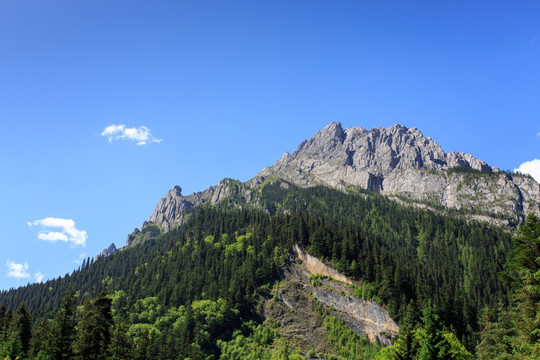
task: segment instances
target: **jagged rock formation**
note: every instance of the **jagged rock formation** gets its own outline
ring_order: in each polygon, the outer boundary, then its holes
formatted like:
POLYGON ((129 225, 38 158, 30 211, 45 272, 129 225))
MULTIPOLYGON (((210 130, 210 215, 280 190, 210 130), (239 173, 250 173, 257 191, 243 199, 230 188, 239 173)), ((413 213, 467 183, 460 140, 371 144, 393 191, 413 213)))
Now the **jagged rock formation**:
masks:
POLYGON ((101 258, 104 257, 108 256, 112 254, 115 254, 119 251, 113 242, 112 244, 101 252, 101 253, 94 257, 93 261, 96 261, 101 258))
MULTIPOLYGON (((184 221, 184 210, 207 203, 214 205, 227 198, 235 197, 256 205, 256 192, 268 178, 283 179, 300 186, 328 185, 345 191, 350 185, 387 195, 414 205, 453 209, 463 212, 470 218, 502 225, 516 225, 523 221, 528 212, 540 215, 540 185, 530 177, 502 172, 469 154, 452 152, 446 154, 437 142, 423 135, 418 129, 395 125, 386 129, 378 128, 367 130, 361 127, 342 128, 341 124, 333 122, 311 138, 301 143, 293 154, 286 153, 273 165, 265 169, 245 183, 227 179, 203 191, 183 196, 181 187, 175 186, 160 200, 147 224, 156 224, 165 232, 184 221)), ((128 237, 128 244, 135 240, 128 237)))
POLYGON ((540 185, 529 177, 505 173, 468 154, 452 152, 446 154, 438 143, 424 136, 418 129, 395 125, 386 129, 378 128, 367 130, 360 127, 354 127, 344 130, 340 123, 331 123, 308 140, 301 143, 293 154, 285 153, 273 166, 265 168, 258 176, 263 179, 269 176, 277 176, 301 186, 310 186, 322 184, 344 189, 348 185, 358 186, 371 191, 435 205, 493 217, 506 218, 515 224, 524 219, 525 214, 532 212, 539 213, 540 193, 540 185))
POLYGON ((230 196, 239 196, 246 199, 246 201, 250 201, 253 196, 252 190, 236 180, 224 179, 217 186, 212 186, 204 191, 191 194, 187 196, 183 196, 181 187, 177 185, 166 193, 166 194, 158 203, 148 222, 143 224, 143 228, 149 223, 157 224, 161 228, 163 232, 166 232, 172 227, 181 223, 184 217, 184 211, 193 207, 206 203, 213 205, 230 196))

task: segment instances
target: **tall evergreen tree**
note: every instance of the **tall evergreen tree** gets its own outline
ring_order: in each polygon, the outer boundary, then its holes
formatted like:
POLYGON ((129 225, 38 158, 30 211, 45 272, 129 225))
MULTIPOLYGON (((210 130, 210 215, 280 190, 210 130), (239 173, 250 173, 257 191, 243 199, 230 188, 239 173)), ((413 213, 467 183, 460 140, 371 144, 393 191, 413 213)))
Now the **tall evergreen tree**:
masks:
POLYGON ((491 311, 487 309, 483 312, 481 320, 482 331, 481 336, 481 341, 478 345, 476 354, 479 360, 509 360, 515 358, 512 354, 513 350, 512 342, 516 335, 516 330, 512 320, 511 314, 500 304, 495 310, 491 311))
POLYGON ((17 309, 13 317, 10 328, 10 333, 17 333, 20 338, 21 347, 23 352, 25 356, 27 355, 29 350, 32 333, 32 322, 31 317, 26 307, 25 303, 22 303, 17 309))
POLYGON ((74 356, 73 347, 73 343, 75 339, 75 327, 76 323, 74 317, 74 311, 75 307, 74 300, 74 292, 71 286, 64 294, 60 307, 56 313, 51 332, 52 335, 50 341, 50 351, 54 360, 71 360, 74 356))
POLYGON ((425 335, 420 342, 417 360, 427 360, 450 359, 449 352, 449 345, 443 335, 443 327, 439 317, 434 310, 430 302, 423 308, 423 315, 422 319, 425 335))
POLYGON ((104 360, 109 358, 109 354, 111 338, 111 327, 112 323, 111 306, 112 299, 108 297, 107 292, 101 292, 93 302, 88 302, 85 306, 81 320, 78 326, 78 333, 74 344, 74 348, 78 359, 83 360, 104 360))
POLYGON ((51 329, 50 320, 44 319, 35 327, 33 331, 33 335, 30 343, 30 347, 29 358, 31 359, 52 360, 52 350, 50 345, 52 336, 51 329))
POLYGON ((124 321, 120 319, 116 319, 112 335, 110 347, 110 360, 130 360, 134 357, 132 355, 132 351, 133 345, 131 339, 127 335, 127 326, 124 321))
POLYGON ((515 340, 515 351, 526 358, 535 359, 540 358, 540 220, 535 214, 530 214, 524 224, 520 225, 517 236, 513 238, 513 249, 509 255, 506 268, 505 277, 512 285, 512 293, 515 304, 513 312, 514 321, 518 334, 515 340))

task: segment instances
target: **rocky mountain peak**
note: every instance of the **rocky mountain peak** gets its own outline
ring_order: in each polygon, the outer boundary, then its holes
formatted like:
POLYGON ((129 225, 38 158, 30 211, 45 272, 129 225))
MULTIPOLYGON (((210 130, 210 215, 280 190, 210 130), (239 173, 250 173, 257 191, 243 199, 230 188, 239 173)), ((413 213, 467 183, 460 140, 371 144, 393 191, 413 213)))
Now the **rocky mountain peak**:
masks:
POLYGON ((176 185, 170 190, 167 193, 158 203, 154 212, 150 218, 150 222, 158 224, 164 228, 163 231, 168 231, 172 223, 180 219, 184 210, 188 209, 194 206, 192 202, 188 201, 182 194, 182 190, 180 186, 176 185))
POLYGON ((178 197, 182 196, 182 189, 179 185, 175 185, 170 191, 172 193, 171 195, 175 197, 178 197))
POLYGON ((524 211, 537 211, 540 198, 540 189, 533 179, 510 177, 470 154, 454 152, 446 153, 437 142, 423 135, 420 130, 397 124, 387 128, 378 127, 368 130, 361 127, 351 127, 344 130, 340 123, 331 123, 308 140, 303 142, 292 155, 283 157, 272 166, 266 168, 256 176, 263 179, 268 176, 276 176, 301 186, 310 186, 322 184, 340 188, 352 185, 387 195, 396 195, 422 202, 429 201, 442 206, 459 209, 463 208, 482 213, 504 213, 517 222, 516 215, 524 211), (472 172, 493 175, 473 177, 472 172))
POLYGON ((408 128, 402 125, 396 124, 388 128, 374 128, 369 131, 361 127, 353 127, 343 130, 341 123, 331 123, 299 146, 292 156, 280 159, 270 171, 280 172, 280 167, 287 166, 293 166, 304 174, 309 173, 314 174, 315 169, 321 166, 321 172, 334 172, 338 170, 347 168, 347 173, 366 172, 376 176, 384 176, 395 170, 405 169, 446 170, 451 167, 458 166, 470 167, 483 172, 488 172, 492 170, 486 163, 467 154, 457 153, 446 154, 438 143, 425 136, 416 128, 408 128))
POLYGON ((303 153, 315 155, 333 152, 337 148, 344 142, 346 135, 340 123, 333 122, 318 132, 310 139, 301 143, 293 155, 293 157, 303 153))
POLYGON ((112 244, 101 252, 101 253, 94 257, 93 261, 97 261, 99 259, 103 257, 106 257, 112 254, 114 254, 118 252, 118 250, 114 243, 112 243, 112 244))

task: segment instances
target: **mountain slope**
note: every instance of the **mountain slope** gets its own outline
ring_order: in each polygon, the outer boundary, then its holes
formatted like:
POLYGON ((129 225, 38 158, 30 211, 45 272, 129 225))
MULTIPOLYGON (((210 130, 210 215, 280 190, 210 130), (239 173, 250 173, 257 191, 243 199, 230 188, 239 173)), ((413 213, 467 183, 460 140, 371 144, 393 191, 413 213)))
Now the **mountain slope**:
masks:
POLYGON ((145 335, 157 355, 144 358, 169 359, 180 351, 185 357, 235 359, 238 353, 249 354, 258 349, 254 358, 270 358, 277 352, 315 353, 333 355, 339 359, 358 358, 372 359, 379 347, 357 337, 359 332, 387 344, 397 327, 389 316, 400 324, 411 317, 413 326, 422 326, 419 310, 432 304, 444 325, 473 350, 478 338, 478 314, 483 307, 492 306, 508 292, 498 277, 510 245, 510 235, 501 228, 436 214, 428 210, 403 206, 379 194, 359 191, 344 192, 325 186, 302 187, 277 179, 267 179, 251 195, 261 209, 253 209, 246 199, 246 185, 227 180, 223 184, 231 192, 214 205, 193 206, 182 211, 183 223, 162 233, 156 224, 147 224, 135 238, 134 244, 113 255, 102 257, 71 275, 11 291, 0 292, 0 301, 13 310, 24 301, 34 317, 47 317, 57 309, 62 292, 71 285, 78 294, 78 305, 95 296, 105 285, 112 295, 112 307, 117 318, 127 323, 129 337, 135 342, 144 344, 145 335))

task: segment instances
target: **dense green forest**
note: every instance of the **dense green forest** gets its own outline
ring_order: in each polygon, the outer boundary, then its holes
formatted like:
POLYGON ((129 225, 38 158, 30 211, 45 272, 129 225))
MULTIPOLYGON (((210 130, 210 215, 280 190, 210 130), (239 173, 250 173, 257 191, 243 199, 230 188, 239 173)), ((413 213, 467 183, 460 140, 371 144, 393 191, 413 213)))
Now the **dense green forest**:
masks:
POLYGON ((292 245, 297 244, 360 283, 363 296, 378 301, 400 323, 401 331, 393 346, 382 349, 357 335, 330 314, 322 312, 323 325, 336 344, 324 358, 443 359, 496 358, 500 352, 509 358, 533 358, 538 352, 538 326, 540 235, 538 219, 530 217, 512 244, 512 237, 508 230, 415 208, 401 206, 380 195, 352 191, 346 193, 325 187, 303 189, 276 180, 261 187, 258 204, 248 204, 234 197, 218 206, 202 206, 191 210, 184 224, 110 256, 102 258, 60 278, 0 293, 0 357, 30 359, 290 359, 315 355, 312 349, 302 349, 281 334, 278 325, 261 317, 260 304, 275 295, 274 289, 290 259, 292 245))

